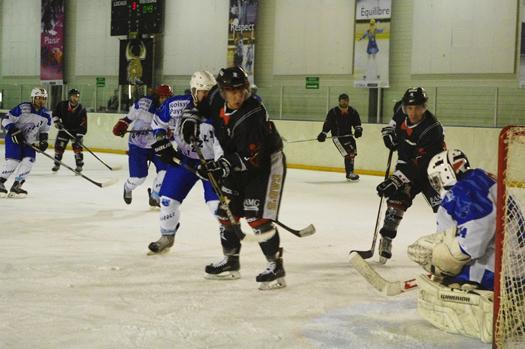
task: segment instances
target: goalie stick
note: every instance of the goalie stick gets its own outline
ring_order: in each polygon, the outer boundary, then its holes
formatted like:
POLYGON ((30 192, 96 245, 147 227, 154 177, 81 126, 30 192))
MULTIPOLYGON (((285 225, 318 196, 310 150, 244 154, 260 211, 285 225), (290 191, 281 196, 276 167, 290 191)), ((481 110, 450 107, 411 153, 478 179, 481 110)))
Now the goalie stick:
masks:
POLYGON ((58 163, 62 166, 63 166, 85 179, 97 186, 103 188, 103 187, 107 187, 111 185, 116 183, 119 179, 118 178, 114 178, 108 181, 104 182, 98 182, 90 178, 79 172, 78 172, 74 169, 61 161, 57 160, 52 156, 43 151, 31 144, 30 146, 38 153, 39 153, 58 163))
MULTIPOLYGON (((350 251, 349 254, 352 254, 352 252, 356 252, 358 254, 364 259, 368 259, 373 257, 375 251, 375 247, 377 239, 379 222, 381 217, 383 202, 383 196, 381 196, 375 225, 373 237, 371 248, 368 250, 363 251, 353 250, 350 251)), ((387 163, 387 168, 385 172, 385 180, 388 178, 390 171, 393 153, 395 151, 390 150, 387 163)))
MULTIPOLYGON (((114 166, 112 167, 107 164, 89 149, 83 142, 79 142, 80 145, 84 148, 107 168, 112 171, 118 170, 122 168, 122 166, 114 166)), ((74 139, 77 138, 71 134, 67 129, 63 128, 59 131, 63 131, 67 134, 74 139)))
POLYGON ((384 278, 367 263, 360 255, 356 250, 355 253, 350 253, 350 263, 354 268, 357 271, 364 277, 367 282, 384 295, 389 296, 394 296, 417 288, 417 282, 415 278, 401 281, 389 281, 384 278))
MULTIPOLYGON (((212 174, 208 172, 208 178, 214 190, 218 196, 220 202, 222 206, 225 210, 231 223, 233 224, 235 223, 235 219, 229 208, 229 200, 223 193, 218 182, 212 174)), ((306 227, 299 230, 293 229, 289 227, 281 222, 277 220, 271 220, 275 223, 280 226, 287 231, 298 237, 306 237, 314 234, 316 230, 313 224, 311 224, 306 227)), ((206 161, 200 148, 198 142, 193 141, 193 147, 198 155, 201 164, 205 167, 206 161)))

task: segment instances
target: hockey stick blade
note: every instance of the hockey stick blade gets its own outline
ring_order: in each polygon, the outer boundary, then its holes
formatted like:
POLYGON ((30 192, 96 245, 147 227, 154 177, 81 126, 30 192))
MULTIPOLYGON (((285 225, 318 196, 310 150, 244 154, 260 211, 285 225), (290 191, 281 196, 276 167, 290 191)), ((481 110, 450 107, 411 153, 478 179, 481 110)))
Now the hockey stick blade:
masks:
POLYGON ((367 282, 384 295, 389 296, 394 296, 415 289, 417 286, 416 278, 402 281, 389 281, 385 279, 366 262, 358 253, 355 253, 350 255, 350 263, 354 268, 358 272, 364 277, 367 282))
POLYGON ((299 230, 296 230, 289 227, 279 221, 275 220, 272 221, 291 233, 299 237, 306 237, 312 235, 316 232, 316 230, 313 224, 311 224, 304 228, 299 230))
POLYGON ((351 255, 352 253, 356 253, 364 259, 368 259, 373 257, 374 251, 372 250, 360 251, 356 250, 352 250, 348 253, 351 255))

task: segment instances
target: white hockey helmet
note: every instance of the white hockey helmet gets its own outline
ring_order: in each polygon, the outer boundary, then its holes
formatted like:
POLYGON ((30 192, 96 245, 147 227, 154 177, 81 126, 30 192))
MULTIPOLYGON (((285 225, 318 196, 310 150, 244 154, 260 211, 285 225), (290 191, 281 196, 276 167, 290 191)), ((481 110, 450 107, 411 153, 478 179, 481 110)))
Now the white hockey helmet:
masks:
POLYGON ((190 87, 192 96, 195 104, 199 103, 198 102, 197 97, 197 91, 209 91, 212 87, 216 85, 216 80, 212 73, 208 71, 198 71, 192 74, 190 81, 190 87))
POLYGON ((36 87, 32 89, 31 94, 31 98, 33 101, 35 97, 42 97, 47 99, 48 98, 48 94, 46 90, 44 88, 38 87, 36 87))
POLYGON ((443 190, 448 190, 456 184, 458 176, 466 172, 470 167, 468 159, 464 153, 461 150, 456 149, 452 150, 447 150, 437 154, 430 160, 427 170, 429 181, 432 186, 436 191, 440 192, 443 190))

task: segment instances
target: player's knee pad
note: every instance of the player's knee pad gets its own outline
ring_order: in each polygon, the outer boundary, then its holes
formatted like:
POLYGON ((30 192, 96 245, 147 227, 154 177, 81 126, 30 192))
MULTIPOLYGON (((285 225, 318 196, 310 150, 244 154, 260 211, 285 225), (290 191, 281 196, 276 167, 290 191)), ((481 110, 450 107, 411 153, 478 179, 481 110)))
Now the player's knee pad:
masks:
POLYGON ((125 185, 126 189, 130 191, 134 190, 136 188, 145 182, 146 178, 147 177, 130 177, 126 180, 125 185))
POLYGON ((419 314, 425 319, 438 328, 448 332, 457 333, 472 337, 480 338, 483 342, 488 343, 492 342, 492 330, 493 318, 492 314, 493 302, 493 291, 472 290, 468 291, 459 289, 452 289, 432 280, 427 275, 421 275, 418 279, 418 284, 419 288, 417 309, 419 314))
POLYGON ((7 158, 5 163, 4 168, 3 168, 0 176, 3 178, 7 178, 13 173, 20 163, 20 161, 15 159, 11 159, 7 158))
POLYGON ((166 196, 162 196, 160 199, 160 231, 162 235, 174 235, 177 229, 178 224, 180 219, 180 202, 166 196))
POLYGON ((55 143, 55 154, 58 155, 62 156, 63 152, 64 153, 67 142, 63 141, 65 140, 57 139, 55 143))
POLYGON ((410 187, 408 186, 404 186, 392 194, 387 201, 388 206, 396 207, 397 208, 401 210, 406 211, 412 204, 412 200, 413 202, 410 192, 410 187))
POLYGON ((247 221, 254 233, 257 241, 261 243, 270 240, 277 232, 276 228, 270 220, 266 219, 249 219, 248 217, 247 221))
POLYGON ((212 214, 212 215, 216 215, 219 205, 219 200, 210 200, 206 202, 208 208, 212 214))
POLYGON ((405 211, 399 207, 393 206, 392 207, 389 202, 385 215, 384 222, 383 226, 380 231, 381 235, 393 239, 397 234, 397 229, 403 217, 405 211))
POLYGON ((241 240, 238 235, 241 231, 240 225, 236 224, 234 225, 230 224, 228 225, 221 225, 220 227, 221 243, 223 250, 224 255, 230 255, 239 254, 241 247, 241 240))
POLYGON ((83 148, 80 143, 76 142, 73 142, 72 144, 72 148, 75 154, 80 153, 82 152, 83 148))

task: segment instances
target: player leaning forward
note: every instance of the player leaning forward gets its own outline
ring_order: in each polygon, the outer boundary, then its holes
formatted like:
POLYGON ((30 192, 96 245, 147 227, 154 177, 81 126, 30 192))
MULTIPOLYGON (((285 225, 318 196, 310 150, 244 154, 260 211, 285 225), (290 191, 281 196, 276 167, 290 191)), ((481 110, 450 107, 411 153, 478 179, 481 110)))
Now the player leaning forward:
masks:
MULTIPOLYGON (((494 279, 494 260, 495 256, 494 241, 496 225, 496 183, 494 178, 482 169, 471 169, 466 155, 459 150, 448 150, 440 153, 433 157, 428 166, 428 176, 433 187, 444 195, 442 202, 437 212, 437 233, 422 237, 408 247, 408 256, 422 267, 434 277, 421 276, 419 280, 420 291, 418 301, 418 311, 426 319, 439 328, 447 331, 480 338, 485 342, 490 342, 492 335, 492 294, 494 279)), ((512 218, 518 226, 525 226, 522 214, 512 218)))
MULTIPOLYGON (((199 171, 203 177, 210 174, 222 182, 222 191, 230 201, 228 207, 234 217, 229 217, 227 210, 220 206, 217 213, 221 225, 220 230, 224 259, 219 262, 208 265, 205 269, 207 278, 223 279, 227 278, 234 279, 240 277, 239 255, 241 248, 241 240, 244 236, 240 228, 239 219, 244 216, 258 239, 261 248, 268 262, 267 269, 256 277, 256 281, 262 283, 260 289, 285 287, 282 254, 279 234, 272 221, 277 219, 285 176, 285 159, 282 149, 282 142, 263 105, 250 95, 248 78, 242 67, 222 68, 217 77, 217 86, 210 91, 208 102, 199 104, 199 112, 211 119, 218 139, 225 154, 216 161, 208 161, 205 167, 201 166, 199 171)), ((184 117, 182 127, 185 142, 190 143, 198 134, 198 117, 184 117)))
POLYGON ((2 122, 3 127, 6 129, 7 133, 5 140, 5 156, 6 160, 3 168, 0 174, 0 197, 5 197, 7 193, 9 197, 26 197, 27 191, 21 188, 32 168, 35 158, 35 150, 31 147, 34 146, 41 151, 47 150, 48 144, 48 134, 51 123, 51 113, 44 107, 47 101, 48 95, 46 90, 42 88, 34 88, 31 92, 31 103, 27 102, 22 103, 9 111, 6 118, 2 122), (9 177, 16 171, 16 175, 15 180, 8 194, 6 189, 4 184, 9 177))

